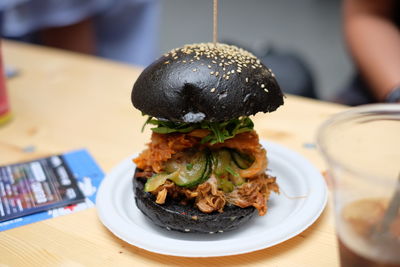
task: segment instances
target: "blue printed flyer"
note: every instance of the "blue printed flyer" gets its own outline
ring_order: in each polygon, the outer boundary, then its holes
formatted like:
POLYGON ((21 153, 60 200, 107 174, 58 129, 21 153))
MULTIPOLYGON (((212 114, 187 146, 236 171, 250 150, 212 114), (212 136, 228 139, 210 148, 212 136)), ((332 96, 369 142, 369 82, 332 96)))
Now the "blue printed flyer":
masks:
POLYGON ((69 214, 95 206, 96 192, 104 176, 104 174, 87 150, 79 150, 26 162, 13 164, 4 166, 0 166, 0 232, 17 227, 51 218, 69 214))

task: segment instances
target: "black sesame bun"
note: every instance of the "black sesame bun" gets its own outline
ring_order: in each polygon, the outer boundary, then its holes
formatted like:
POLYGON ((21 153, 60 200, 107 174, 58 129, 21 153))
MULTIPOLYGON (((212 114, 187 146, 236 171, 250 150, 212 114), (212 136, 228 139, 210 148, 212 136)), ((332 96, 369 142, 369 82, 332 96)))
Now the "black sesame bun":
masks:
POLYGON ((258 112, 272 112, 283 104, 283 94, 272 72, 251 53, 237 47, 224 44, 201 43, 185 46, 171 51, 154 62, 143 71, 134 85, 131 96, 132 104, 144 113, 157 118, 178 122, 225 121, 242 116, 254 115, 258 112))
POLYGON ((133 188, 135 195, 136 204, 140 211, 155 224, 160 227, 167 229, 181 232, 202 233, 211 234, 216 233, 220 233, 234 230, 242 226, 258 213, 254 207, 241 208, 233 205, 228 205, 224 207, 224 213, 215 212, 208 214, 200 211, 192 205, 183 205, 174 199, 169 199, 162 205, 157 204, 155 201, 155 197, 153 194, 144 191, 145 178, 139 178, 133 177, 133 188))

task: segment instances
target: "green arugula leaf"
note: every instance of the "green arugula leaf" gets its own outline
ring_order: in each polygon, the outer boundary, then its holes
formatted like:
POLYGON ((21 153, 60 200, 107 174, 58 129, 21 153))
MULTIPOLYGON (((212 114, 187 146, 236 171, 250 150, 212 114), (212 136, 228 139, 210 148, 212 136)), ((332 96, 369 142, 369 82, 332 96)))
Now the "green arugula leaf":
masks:
POLYGON ((142 128, 142 132, 147 124, 157 126, 150 129, 155 133, 165 134, 177 132, 182 133, 187 133, 192 131, 196 129, 206 129, 210 131, 210 134, 203 138, 202 137, 201 144, 207 143, 214 144, 218 143, 222 143, 226 140, 232 138, 237 134, 253 130, 254 125, 250 118, 246 117, 242 117, 223 122, 212 122, 190 123, 177 123, 170 121, 158 120, 154 118, 149 116, 142 128))
POLYGON ((232 167, 228 165, 229 166, 224 167, 226 168, 224 169, 232 175, 235 176, 239 176, 239 175, 232 167))
POLYGON ((164 134, 175 132, 177 131, 174 129, 168 128, 170 127, 164 127, 162 126, 160 127, 151 128, 152 131, 157 133, 164 134))
MULTIPOLYGON (((149 124, 152 119, 152 118, 153 117, 149 116, 143 125, 141 129, 141 132, 143 132, 147 124, 149 124)), ((143 116, 143 113, 142 114, 143 116)))

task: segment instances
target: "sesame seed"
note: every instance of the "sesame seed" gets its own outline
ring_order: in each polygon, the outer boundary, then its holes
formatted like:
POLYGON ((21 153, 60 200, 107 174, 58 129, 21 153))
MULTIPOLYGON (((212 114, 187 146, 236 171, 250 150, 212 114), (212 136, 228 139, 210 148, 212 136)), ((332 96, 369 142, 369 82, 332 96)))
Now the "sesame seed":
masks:
POLYGON ((265 88, 265 85, 263 84, 261 84, 261 88, 265 88))
POLYGON ((274 77, 275 77, 274 73, 271 73, 271 76, 274 77))
POLYGON ((225 79, 228 80, 229 79, 229 75, 227 75, 225 79))
POLYGON ((211 65, 207 65, 209 66, 207 67, 211 69, 211 65))
POLYGON ((191 71, 196 72, 198 70, 195 68, 191 71))
MULTIPOLYGON (((172 59, 178 59, 181 54, 191 55, 191 58, 179 62, 185 63, 190 61, 192 63, 196 60, 200 60, 203 56, 211 59, 212 63, 218 65, 222 68, 224 68, 225 76, 226 77, 236 72, 238 73, 242 72, 242 68, 248 68, 250 67, 254 69, 259 68, 264 68, 260 60, 259 60, 251 53, 243 49, 234 46, 223 44, 217 43, 216 45, 212 43, 201 43, 195 44, 186 45, 181 48, 173 49, 169 53, 165 54, 166 58, 169 57, 172 59), (228 69, 231 64, 233 68, 228 69)), ((207 66, 212 69, 209 65, 202 63, 201 65, 207 66)), ((201 70, 198 67, 196 70, 197 71, 201 70)), ((218 76, 217 72, 213 73, 218 76)), ((271 71, 271 76, 273 76, 271 71)))
POLYGON ((211 92, 215 92, 216 88, 213 88, 209 91, 211 92))
POLYGON ((246 77, 245 81, 246 79, 246 83, 247 82, 250 80, 246 77))
POLYGON ((210 74, 213 75, 214 73, 214 71, 211 71, 210 74))
POLYGON ((169 61, 165 61, 164 64, 169 64, 170 62, 169 61))
POLYGON ((218 76, 219 74, 218 70, 216 73, 215 71, 215 76, 218 76))
POLYGON ((269 91, 269 90, 265 88, 264 90, 267 94, 269 91))

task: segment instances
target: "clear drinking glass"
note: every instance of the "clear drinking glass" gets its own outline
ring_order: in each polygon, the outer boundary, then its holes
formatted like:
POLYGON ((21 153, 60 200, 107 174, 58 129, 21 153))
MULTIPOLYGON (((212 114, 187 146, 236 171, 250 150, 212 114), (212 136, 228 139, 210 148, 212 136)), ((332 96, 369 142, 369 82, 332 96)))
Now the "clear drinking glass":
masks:
POLYGON ((335 115, 323 124, 318 131, 317 140, 319 148, 328 164, 328 172, 333 182, 333 190, 336 226, 339 243, 341 266, 400 266, 400 104, 378 104, 376 105, 368 105, 352 108, 345 112, 335 115))

